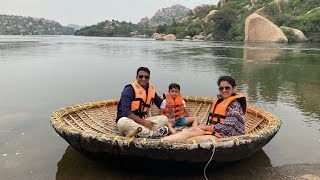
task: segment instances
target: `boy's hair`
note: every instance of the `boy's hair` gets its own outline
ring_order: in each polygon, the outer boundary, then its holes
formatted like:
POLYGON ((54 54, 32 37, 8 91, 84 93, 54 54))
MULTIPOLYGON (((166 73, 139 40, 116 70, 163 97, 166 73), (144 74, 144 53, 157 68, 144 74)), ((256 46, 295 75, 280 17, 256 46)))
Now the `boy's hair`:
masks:
POLYGON ((178 89, 180 92, 180 85, 176 83, 171 83, 169 86, 169 91, 174 88, 178 89))
POLYGON ((140 71, 144 71, 147 72, 150 76, 150 70, 146 67, 139 67, 137 70, 137 77, 139 72, 140 71))
POLYGON ((233 87, 237 86, 236 85, 236 82, 235 81, 232 77, 228 76, 220 76, 217 82, 217 85, 220 86, 220 84, 222 81, 226 81, 233 87))

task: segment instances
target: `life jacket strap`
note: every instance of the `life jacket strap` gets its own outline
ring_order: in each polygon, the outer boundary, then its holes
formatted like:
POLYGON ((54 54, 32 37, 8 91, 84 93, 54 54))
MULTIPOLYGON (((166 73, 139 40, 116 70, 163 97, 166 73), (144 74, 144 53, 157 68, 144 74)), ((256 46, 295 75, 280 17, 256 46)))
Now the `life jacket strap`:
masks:
POLYGON ((214 124, 221 123, 221 119, 225 119, 227 117, 222 115, 216 114, 215 114, 211 112, 212 113, 209 113, 208 119, 206 124, 207 126, 210 122, 210 124, 214 124), (214 121, 213 118, 216 117, 217 119, 217 121, 214 121))

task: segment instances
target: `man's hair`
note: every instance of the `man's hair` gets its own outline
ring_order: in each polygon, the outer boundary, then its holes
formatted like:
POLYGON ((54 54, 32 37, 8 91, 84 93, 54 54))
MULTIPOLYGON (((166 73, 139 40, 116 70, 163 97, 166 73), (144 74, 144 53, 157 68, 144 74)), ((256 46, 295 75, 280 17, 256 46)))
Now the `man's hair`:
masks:
POLYGON ((217 85, 220 86, 220 84, 222 81, 226 81, 231 85, 233 86, 231 87, 235 87, 236 85, 235 81, 232 77, 228 76, 220 76, 217 82, 217 85))
POLYGON ((149 73, 150 76, 150 70, 146 67, 139 67, 137 70, 137 77, 139 72, 140 71, 144 71, 148 73, 149 73))
POLYGON ((180 92, 180 85, 176 83, 171 83, 169 86, 169 91, 174 88, 178 89, 180 92))

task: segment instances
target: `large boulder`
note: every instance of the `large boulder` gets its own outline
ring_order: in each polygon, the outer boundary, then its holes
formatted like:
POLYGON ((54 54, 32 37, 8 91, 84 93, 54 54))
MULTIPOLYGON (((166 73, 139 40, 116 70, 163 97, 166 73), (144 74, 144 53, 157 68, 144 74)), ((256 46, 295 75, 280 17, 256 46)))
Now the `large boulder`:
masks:
POLYGON ((156 40, 158 40, 166 34, 158 33, 152 33, 154 34, 150 37, 153 38, 156 40))
POLYGON ((173 34, 170 34, 166 35, 156 40, 158 40, 172 41, 176 41, 176 36, 173 34))
POLYGON ((248 16, 245 22, 245 41, 248 42, 280 42, 284 43, 289 42, 287 38, 279 27, 277 27, 274 23, 267 19, 261 16, 256 14, 251 14, 253 15, 248 16))
POLYGON ((294 41, 297 42, 304 42, 308 40, 302 31, 297 29, 292 28, 284 26, 281 26, 280 29, 284 31, 282 32, 288 31, 292 33, 293 33, 293 34, 295 37, 294 41))

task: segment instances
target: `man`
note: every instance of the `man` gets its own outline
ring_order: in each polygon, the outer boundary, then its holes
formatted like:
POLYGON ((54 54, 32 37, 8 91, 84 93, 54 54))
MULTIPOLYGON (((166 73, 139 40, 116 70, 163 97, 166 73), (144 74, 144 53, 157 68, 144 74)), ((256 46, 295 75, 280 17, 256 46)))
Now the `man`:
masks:
POLYGON ((159 109, 162 102, 161 98, 157 95, 153 86, 149 83, 150 77, 150 70, 145 67, 141 67, 137 69, 136 80, 137 81, 125 86, 124 90, 122 91, 120 100, 117 107, 117 116, 116 120, 118 129, 122 135, 126 135, 130 134, 135 131, 138 127, 142 127, 142 131, 137 134, 140 137, 150 137, 148 138, 164 136, 168 134, 168 127, 166 126, 168 119, 166 116, 162 115, 150 117, 147 117, 147 113, 152 103, 155 103, 159 109))

